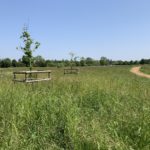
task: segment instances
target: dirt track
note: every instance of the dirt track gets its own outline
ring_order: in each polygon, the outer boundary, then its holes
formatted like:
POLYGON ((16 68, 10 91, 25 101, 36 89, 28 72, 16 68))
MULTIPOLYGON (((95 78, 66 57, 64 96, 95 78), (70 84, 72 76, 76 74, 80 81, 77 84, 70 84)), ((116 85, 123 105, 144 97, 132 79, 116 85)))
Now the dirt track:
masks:
POLYGON ((135 74, 142 77, 149 78, 150 78, 150 75, 144 73, 140 71, 141 66, 137 66, 139 67, 133 67, 130 71, 135 74))

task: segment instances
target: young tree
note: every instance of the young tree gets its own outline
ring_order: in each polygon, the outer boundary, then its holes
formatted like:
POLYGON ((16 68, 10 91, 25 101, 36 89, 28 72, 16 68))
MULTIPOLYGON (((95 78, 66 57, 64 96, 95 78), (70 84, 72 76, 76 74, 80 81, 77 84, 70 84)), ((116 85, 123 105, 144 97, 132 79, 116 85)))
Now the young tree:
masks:
POLYGON ((72 52, 69 53, 70 57, 70 65, 71 69, 73 69, 73 65, 74 65, 78 62, 76 61, 80 58, 79 57, 74 55, 76 54, 72 52))
POLYGON ((70 61, 70 66, 72 70, 73 67, 73 63, 75 54, 72 52, 69 53, 69 54, 71 58, 70 61))
POLYGON ((24 56, 26 57, 29 62, 30 72, 32 70, 33 58, 33 52, 37 49, 39 49, 37 48, 41 45, 40 44, 39 42, 34 42, 26 28, 24 28, 21 37, 20 35, 20 39, 22 39, 24 44, 23 48, 22 46, 18 47, 24 52, 24 56))

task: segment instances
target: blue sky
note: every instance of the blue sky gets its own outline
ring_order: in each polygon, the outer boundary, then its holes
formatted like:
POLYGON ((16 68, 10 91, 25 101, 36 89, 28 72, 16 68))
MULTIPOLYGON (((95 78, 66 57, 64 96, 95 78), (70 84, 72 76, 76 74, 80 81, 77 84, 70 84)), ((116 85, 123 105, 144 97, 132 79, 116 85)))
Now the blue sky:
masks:
POLYGON ((0 58, 8 57, 17 59, 22 57, 23 53, 15 48, 21 43, 20 37, 24 23, 29 23, 29 31, 34 40, 41 42, 40 48, 34 53, 34 56, 41 55, 47 59, 65 59, 69 57, 68 54, 71 50, 78 56, 90 57, 98 59, 103 56, 116 60, 120 59, 125 60, 133 60, 150 57, 150 0, 0 0, 0 58))

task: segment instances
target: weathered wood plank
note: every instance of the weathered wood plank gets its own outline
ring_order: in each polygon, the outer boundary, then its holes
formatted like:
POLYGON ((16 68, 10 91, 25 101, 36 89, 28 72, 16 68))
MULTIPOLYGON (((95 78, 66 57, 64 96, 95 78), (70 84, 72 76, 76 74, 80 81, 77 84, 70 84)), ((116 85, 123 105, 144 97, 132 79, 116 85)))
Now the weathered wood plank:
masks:
POLYGON ((44 79, 33 79, 31 80, 27 79, 29 80, 19 79, 14 79, 13 81, 21 82, 32 83, 30 82, 34 82, 47 81, 52 79, 50 78, 46 78, 44 79))
POLYGON ((50 78, 44 78, 46 79, 41 79, 31 80, 27 80, 24 82, 28 83, 37 82, 44 81, 48 81, 52 79, 50 78))
POLYGON ((12 73, 17 74, 27 74, 40 73, 51 73, 53 71, 49 70, 45 70, 47 71, 15 71, 12 73))

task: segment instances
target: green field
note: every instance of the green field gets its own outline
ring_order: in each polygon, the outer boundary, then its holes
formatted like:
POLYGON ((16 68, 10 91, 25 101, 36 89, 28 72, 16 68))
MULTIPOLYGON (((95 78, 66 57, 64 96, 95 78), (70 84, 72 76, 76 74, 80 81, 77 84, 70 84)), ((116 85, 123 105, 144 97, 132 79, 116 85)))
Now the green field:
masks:
POLYGON ((147 74, 150 74, 150 65, 145 65, 141 67, 141 71, 147 74))
POLYGON ((12 73, 13 69, 5 69, 0 77, 0 146, 2 150, 35 150, 83 150, 150 150, 150 80, 139 77, 129 72, 131 67, 127 66, 114 66, 112 67, 90 67, 80 68, 80 72, 79 75, 63 75, 63 68, 56 69, 52 69, 53 73, 52 74, 53 80, 48 82, 41 82, 33 85, 20 83, 14 84, 12 81, 12 73))

